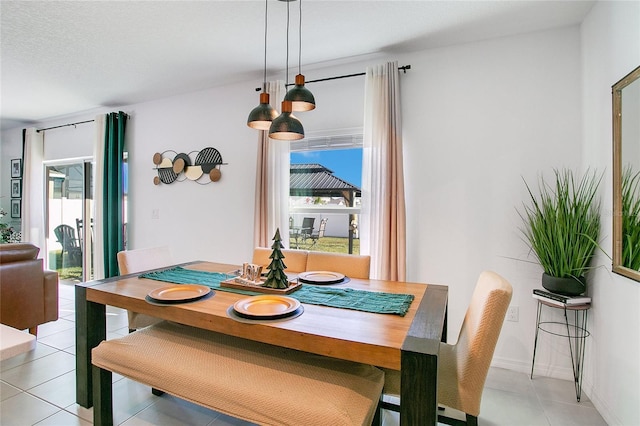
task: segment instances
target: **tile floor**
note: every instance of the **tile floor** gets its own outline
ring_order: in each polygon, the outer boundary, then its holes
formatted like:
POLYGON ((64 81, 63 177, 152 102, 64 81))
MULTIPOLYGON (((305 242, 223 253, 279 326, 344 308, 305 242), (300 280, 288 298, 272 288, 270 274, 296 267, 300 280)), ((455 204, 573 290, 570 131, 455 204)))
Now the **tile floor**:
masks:
MULTIPOLYGON (((67 426, 92 424, 92 410, 85 409, 75 404, 75 370, 74 289, 72 285, 60 284, 60 320, 40 326, 37 348, 31 352, 0 362, 0 424, 4 426, 53 425, 67 426)), ((607 425, 585 395, 581 403, 576 402, 573 384, 568 381, 539 377, 531 379, 525 374, 492 367, 486 383, 479 420, 480 426, 503 425, 513 426, 564 425, 607 425)), ((128 426, 211 425, 243 425, 247 423, 167 395, 160 397, 153 396, 149 388, 114 374, 114 420, 116 424, 128 426)), ((127 317, 125 311, 113 308, 108 310, 108 339, 127 334, 127 317)), ((385 412, 384 425, 398 425, 397 413, 385 412)))

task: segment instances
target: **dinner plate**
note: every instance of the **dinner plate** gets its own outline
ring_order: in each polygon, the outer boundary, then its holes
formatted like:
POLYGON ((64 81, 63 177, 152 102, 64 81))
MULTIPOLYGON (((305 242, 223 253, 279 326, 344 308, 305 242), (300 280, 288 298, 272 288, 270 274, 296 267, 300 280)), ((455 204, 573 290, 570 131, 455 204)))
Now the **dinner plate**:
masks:
POLYGON ((306 283, 317 284, 333 284, 342 282, 345 278, 345 275, 340 273, 328 271, 309 271, 298 274, 298 278, 299 280, 306 283))
POLYGON ((242 316, 250 318, 270 319, 281 318, 293 314, 300 306, 300 302, 293 298, 285 296, 275 295, 260 295, 242 299, 236 302, 233 306, 235 312, 242 316))
POLYGON ((183 285, 174 285, 162 287, 152 290, 148 295, 152 300, 160 302, 183 302, 196 300, 205 296, 211 292, 211 288, 202 285, 188 284, 183 285))

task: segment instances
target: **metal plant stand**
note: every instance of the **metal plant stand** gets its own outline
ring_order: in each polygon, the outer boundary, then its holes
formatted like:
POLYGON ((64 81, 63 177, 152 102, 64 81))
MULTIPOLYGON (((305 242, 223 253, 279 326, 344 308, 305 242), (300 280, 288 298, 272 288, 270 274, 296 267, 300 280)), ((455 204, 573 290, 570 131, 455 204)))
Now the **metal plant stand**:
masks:
POLYGON ((558 305, 538 299, 538 303, 535 338, 531 374, 532 379, 535 364, 535 360, 538 338, 538 334, 540 330, 554 335, 568 338, 574 377, 574 384, 578 403, 581 397, 584 356, 585 352, 585 343, 586 339, 590 334, 586 327, 587 325, 587 313, 591 306, 590 304, 573 305, 558 305), (550 321, 541 321, 542 307, 545 306, 563 310, 564 318, 564 322, 550 321), (551 329, 553 324, 562 326, 567 332, 558 332, 551 329), (573 323, 568 322, 571 311, 573 314, 573 323))

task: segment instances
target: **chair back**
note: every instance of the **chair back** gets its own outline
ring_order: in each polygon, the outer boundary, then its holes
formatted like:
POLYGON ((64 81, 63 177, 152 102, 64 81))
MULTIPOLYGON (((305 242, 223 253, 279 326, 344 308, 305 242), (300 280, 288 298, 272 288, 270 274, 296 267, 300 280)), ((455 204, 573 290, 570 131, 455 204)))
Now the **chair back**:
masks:
POLYGON ((312 251, 308 253, 306 271, 329 271, 341 273, 351 278, 368 279, 370 275, 370 256, 366 255, 353 255, 338 253, 316 252, 312 251))
POLYGON ((117 253, 117 258, 120 275, 124 275, 134 273, 146 271, 172 265, 173 261, 169 248, 165 246, 123 251, 117 253))
POLYGON ((438 402, 475 416, 479 415, 481 398, 484 385, 495 349, 512 295, 512 286, 502 277, 494 272, 485 271, 480 274, 473 294, 459 333, 458 339, 455 345, 441 344, 441 353, 445 359, 450 358, 439 372, 438 383, 438 402), (455 366, 455 371, 451 371, 447 367, 455 366))
POLYGON ((300 233, 304 235, 311 235, 313 231, 315 220, 315 218, 308 217, 304 217, 306 218, 303 218, 302 228, 300 233))
POLYGON ((61 224, 54 228, 54 233, 58 241, 62 246, 63 251, 67 251, 68 252, 73 250, 79 248, 78 242, 76 238, 75 231, 71 226, 65 224, 61 224))
MULTIPOLYGON (((281 251, 284 256, 284 262, 286 266, 286 271, 297 272, 303 272, 306 270, 307 258, 308 252, 303 250, 282 249, 281 251)), ((253 253, 252 264, 263 265, 263 270, 266 270, 271 261, 270 256, 273 250, 269 248, 256 247, 253 253)))
POLYGON ((327 221, 328 221, 328 218, 323 218, 320 223, 319 228, 317 235, 318 238, 320 238, 324 237, 325 230, 327 221))
MULTIPOLYGON (((120 275, 124 275, 146 271, 172 265, 173 261, 169 248, 165 246, 123 251, 117 253, 117 260, 120 275)), ((130 331, 146 327, 158 323, 160 319, 147 315, 128 310, 128 326, 130 331)))

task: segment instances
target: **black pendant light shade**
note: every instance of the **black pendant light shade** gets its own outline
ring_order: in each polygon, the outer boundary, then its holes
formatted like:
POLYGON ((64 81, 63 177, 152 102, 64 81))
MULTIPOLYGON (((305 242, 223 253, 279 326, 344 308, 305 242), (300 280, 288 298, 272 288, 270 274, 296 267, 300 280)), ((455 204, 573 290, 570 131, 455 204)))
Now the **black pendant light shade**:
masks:
POLYGON ((284 99, 292 102, 292 107, 293 111, 309 111, 316 108, 314 95, 305 87, 305 76, 299 73, 295 78, 295 86, 286 93, 284 99))
POLYGON ((278 140, 298 140, 304 138, 304 129, 301 123, 292 113, 292 102, 285 100, 282 103, 282 111, 280 115, 272 121, 269 131, 269 137, 278 140))
POLYGON ((259 130, 269 130, 271 123, 278 115, 277 111, 270 105, 269 99, 269 95, 266 91, 267 48, 268 0, 265 0, 265 11, 264 34, 264 57, 263 80, 262 92, 260 95, 260 104, 252 110, 249 115, 247 121, 247 125, 251 128, 259 130))
POLYGON ((273 120, 278 116, 277 111, 269 104, 269 94, 264 92, 260 94, 260 104, 251 111, 247 120, 247 125, 252 128, 259 130, 269 130, 273 120))

